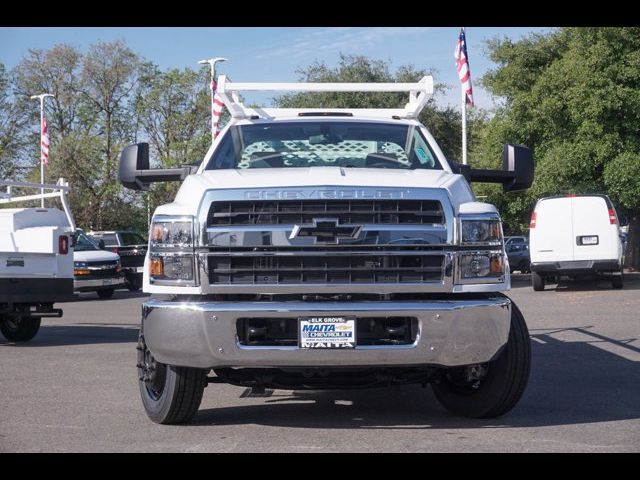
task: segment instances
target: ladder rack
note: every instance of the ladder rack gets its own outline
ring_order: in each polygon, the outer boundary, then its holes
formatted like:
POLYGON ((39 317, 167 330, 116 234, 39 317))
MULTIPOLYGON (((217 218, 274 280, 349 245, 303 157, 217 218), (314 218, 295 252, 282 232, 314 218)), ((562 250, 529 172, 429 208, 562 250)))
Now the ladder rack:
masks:
POLYGON ((268 118, 286 117, 295 116, 306 112, 329 113, 343 113, 361 117, 384 118, 393 117, 409 119, 416 119, 426 104, 429 98, 433 93, 433 80, 432 76, 426 76, 416 83, 274 83, 232 82, 223 74, 218 79, 216 93, 221 99, 234 119, 244 119, 253 117, 268 118), (239 92, 258 92, 261 91, 322 92, 409 92, 409 101, 404 108, 387 109, 337 108, 321 108, 317 109, 309 108, 300 109, 282 108, 252 108, 244 106, 240 100, 239 92))

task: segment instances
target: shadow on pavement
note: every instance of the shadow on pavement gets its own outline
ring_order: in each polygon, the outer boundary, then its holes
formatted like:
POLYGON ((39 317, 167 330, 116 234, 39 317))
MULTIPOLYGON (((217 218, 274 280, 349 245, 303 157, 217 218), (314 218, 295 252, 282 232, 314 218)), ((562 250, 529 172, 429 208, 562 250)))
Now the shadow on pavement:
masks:
POLYGON ((28 342, 22 343, 14 343, 7 341, 4 337, 0 335, 0 347, 13 347, 17 348, 55 346, 85 345, 94 344, 127 343, 132 343, 133 350, 137 341, 139 328, 137 325, 125 324, 88 324, 60 325, 43 325, 38 333, 33 339, 28 342))
MULTIPOLYGON (((607 278, 588 278, 572 280, 565 277, 558 283, 547 283, 545 287, 545 291, 567 292, 592 291, 605 291, 610 290, 615 291, 611 285, 611 281, 607 278)), ((511 276, 512 282, 512 289, 527 288, 533 292, 530 274, 517 274, 511 276)), ((624 290, 640 290, 640 273, 624 273, 624 290)), ((544 294, 544 292, 536 292, 536 294, 544 294)))
MULTIPOLYGON (((133 292, 128 290, 115 290, 112 298, 106 299, 101 299, 96 292, 84 292, 76 293, 76 298, 72 301, 73 303, 89 301, 110 302, 108 301, 119 300, 137 298, 143 298, 148 297, 151 295, 141 291, 137 291, 133 292)), ((57 302, 62 305, 65 303, 71 303, 69 302, 57 302)))
MULTIPOLYGON (((268 398, 247 400, 258 404, 201 410, 192 421, 192 425, 234 425, 253 424, 294 428, 377 429, 443 429, 537 427, 614 421, 640 418, 640 349, 629 344, 635 339, 615 340, 590 331, 591 327, 579 327, 570 329, 532 331, 533 364, 529 384, 522 399, 511 412, 500 418, 487 420, 468 419, 454 416, 441 407, 430 390, 417 386, 395 387, 366 390, 316 391, 296 391, 291 394, 277 390, 268 398), (557 338, 568 335, 574 340, 562 341, 557 338), (603 348, 616 350, 619 354, 611 353, 603 348)), ((211 384, 205 391, 205 395, 215 395, 215 384, 211 384)))

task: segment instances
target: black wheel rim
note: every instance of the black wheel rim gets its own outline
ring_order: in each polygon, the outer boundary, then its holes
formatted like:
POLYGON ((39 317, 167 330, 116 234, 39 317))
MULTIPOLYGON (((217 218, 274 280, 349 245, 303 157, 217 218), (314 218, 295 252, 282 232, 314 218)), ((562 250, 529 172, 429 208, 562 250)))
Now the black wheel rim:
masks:
POLYGON ((15 317, 13 318, 9 318, 5 320, 5 324, 7 328, 8 331, 14 332, 18 332, 20 329, 22 324, 22 320, 21 317, 15 317))
POLYGON ((138 364, 139 380, 143 383, 149 397, 154 400, 158 400, 162 395, 166 380, 166 365, 157 362, 144 342, 144 337, 140 335, 138 346, 138 364))

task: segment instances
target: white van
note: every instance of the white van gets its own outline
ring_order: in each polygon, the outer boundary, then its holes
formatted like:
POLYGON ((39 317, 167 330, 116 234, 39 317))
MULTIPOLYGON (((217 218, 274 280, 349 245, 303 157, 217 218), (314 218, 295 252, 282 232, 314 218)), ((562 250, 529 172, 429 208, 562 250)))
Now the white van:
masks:
POLYGON ((622 288, 623 245, 618 216, 612 203, 606 195, 570 195, 545 198, 538 200, 531 217, 530 230, 530 252, 533 289, 537 291, 543 290, 547 278, 565 276, 575 277, 591 274, 609 274, 614 288, 622 288))

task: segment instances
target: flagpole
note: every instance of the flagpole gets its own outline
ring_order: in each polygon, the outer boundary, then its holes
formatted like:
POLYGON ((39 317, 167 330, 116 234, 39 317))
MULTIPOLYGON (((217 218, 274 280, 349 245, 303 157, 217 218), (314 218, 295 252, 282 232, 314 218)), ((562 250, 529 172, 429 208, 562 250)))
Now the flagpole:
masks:
POLYGON ((466 109, 466 93, 462 84, 461 85, 461 101, 462 123, 462 163, 467 166, 467 132, 466 109))
POLYGON ((210 82, 211 108, 211 125, 212 145, 215 140, 216 135, 215 126, 214 114, 213 112, 215 95, 213 90, 211 87, 215 78, 215 66, 217 62, 225 61, 228 59, 219 57, 198 61, 199 64, 210 64, 210 82))
MULTIPOLYGON (((42 152, 43 133, 44 107, 44 99, 47 97, 55 97, 51 94, 46 93, 38 95, 34 95, 29 98, 33 99, 37 99, 36 98, 40 100, 40 170, 41 184, 44 184, 44 164, 42 152)), ((41 208, 44 208, 44 198, 41 198, 41 208)), ((41 188, 41 194, 44 195, 44 188, 41 188)))

